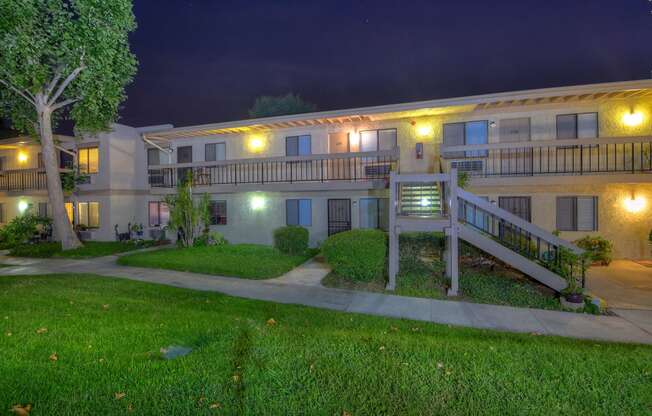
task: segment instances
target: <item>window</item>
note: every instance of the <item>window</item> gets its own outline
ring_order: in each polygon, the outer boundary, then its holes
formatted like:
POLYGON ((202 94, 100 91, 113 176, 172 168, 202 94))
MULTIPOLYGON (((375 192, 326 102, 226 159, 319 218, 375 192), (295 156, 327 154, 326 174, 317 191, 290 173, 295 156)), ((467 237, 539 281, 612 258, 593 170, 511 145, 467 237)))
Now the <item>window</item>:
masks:
POLYGON ((74 166, 74 156, 68 152, 60 151, 59 154, 59 167, 62 169, 72 169, 74 166))
POLYGON ((311 199, 288 199, 286 202, 286 224, 289 225, 312 226, 312 218, 311 199))
POLYGON ((99 159, 99 151, 98 147, 87 147, 78 149, 78 156, 79 172, 83 174, 94 174, 98 173, 99 159))
POLYGON ((530 117, 525 117, 523 118, 519 118, 503 119, 499 121, 500 138, 499 139, 501 143, 508 142, 516 142, 531 141, 530 117))
POLYGON ((48 217, 48 203, 46 202, 39 202, 38 205, 38 216, 43 217, 48 217))
POLYGON ((557 197, 556 206, 556 221, 557 229, 561 231, 597 231, 598 227, 598 198, 594 196, 569 196, 565 197, 557 197))
POLYGON ((68 219, 71 224, 74 224, 74 206, 72 202, 65 202, 64 206, 68 219))
POLYGON ((580 114, 573 114, 557 115, 556 121, 557 123, 557 139, 598 138, 598 117, 597 113, 582 113, 580 114))
POLYGON ((205 145, 205 161, 217 161, 226 160, 226 143, 210 143, 205 145))
POLYGON ((160 165, 160 150, 156 148, 148 148, 147 151, 147 162, 148 166, 156 165, 160 165))
POLYGON ((79 224, 87 227, 88 228, 99 228, 100 224, 99 217, 99 202, 78 202, 78 218, 79 224))
POLYGON ((5 215, 4 203, 0 203, 0 223, 5 223, 5 215))
POLYGON ((40 151, 37 155, 37 167, 40 169, 44 169, 45 167, 43 157, 43 155, 40 151))
POLYGON ((224 200, 220 200, 218 201, 211 201, 209 205, 210 219, 210 225, 227 225, 227 202, 224 200))
POLYGON ((499 208, 503 209, 526 221, 531 222, 531 197, 523 196, 512 196, 510 197, 499 197, 498 202, 499 208))
POLYGON ((177 163, 192 163, 193 160, 192 155, 192 146, 183 146, 177 148, 177 163))
POLYGON ((309 155, 312 153, 311 148, 311 135, 302 135, 300 136, 292 136, 286 137, 286 156, 300 156, 309 155))
MULTIPOLYGON (((473 145, 474 144, 488 144, 488 123, 485 119, 484 121, 476 121, 444 124, 443 129, 444 136, 443 141, 445 146, 473 145)), ((452 158, 475 157, 486 157, 488 150, 474 150, 476 151, 448 152, 445 153, 445 157, 452 158)))
POLYGON ((148 209, 149 215, 149 227, 164 226, 168 224, 169 220, 169 210, 168 206, 164 202, 158 201, 150 201, 148 209))
POLYGON ((359 202, 360 208, 360 228, 367 228, 387 230, 388 229, 389 211, 389 198, 361 198, 359 202))
POLYGON ((381 150, 387 150, 395 148, 397 145, 397 129, 384 129, 380 130, 368 130, 360 132, 360 152, 369 152, 381 150))

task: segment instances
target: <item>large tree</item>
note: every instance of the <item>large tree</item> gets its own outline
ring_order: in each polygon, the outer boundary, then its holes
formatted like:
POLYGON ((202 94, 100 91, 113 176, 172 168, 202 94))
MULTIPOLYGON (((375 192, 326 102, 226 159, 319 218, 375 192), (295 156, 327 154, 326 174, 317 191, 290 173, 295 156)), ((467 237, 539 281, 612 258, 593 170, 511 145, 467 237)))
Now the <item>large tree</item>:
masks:
POLYGON ((136 26, 131 0, 0 0, 0 110, 11 120, 13 127, 31 135, 40 141, 50 203, 52 207, 54 229, 65 250, 81 246, 66 215, 52 126, 64 116, 72 119, 76 132, 88 134, 106 130, 117 118, 119 105, 125 98, 124 88, 133 79, 137 65, 136 59, 129 49, 128 35, 136 26))
POLYGON ((296 114, 316 111, 316 105, 303 100, 300 96, 289 92, 287 95, 281 96, 262 96, 256 98, 253 106, 249 111, 249 116, 252 118, 256 118, 296 114))

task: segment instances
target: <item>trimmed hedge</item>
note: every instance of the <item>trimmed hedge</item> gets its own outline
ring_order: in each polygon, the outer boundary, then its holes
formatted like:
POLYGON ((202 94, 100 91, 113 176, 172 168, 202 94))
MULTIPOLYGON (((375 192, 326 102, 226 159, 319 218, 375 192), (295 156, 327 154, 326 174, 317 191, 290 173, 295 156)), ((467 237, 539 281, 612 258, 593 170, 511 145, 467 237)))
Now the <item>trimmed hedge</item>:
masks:
POLYGON ((274 247, 285 254, 294 255, 299 255, 305 253, 308 248, 309 240, 309 232, 306 228, 299 226, 284 226, 274 230, 273 236, 274 240, 274 247))
POLYGON ((380 230, 368 229, 357 229, 332 235, 325 241, 322 247, 322 252, 326 261, 337 275, 357 281, 371 281, 384 275, 387 255, 387 235, 380 230))

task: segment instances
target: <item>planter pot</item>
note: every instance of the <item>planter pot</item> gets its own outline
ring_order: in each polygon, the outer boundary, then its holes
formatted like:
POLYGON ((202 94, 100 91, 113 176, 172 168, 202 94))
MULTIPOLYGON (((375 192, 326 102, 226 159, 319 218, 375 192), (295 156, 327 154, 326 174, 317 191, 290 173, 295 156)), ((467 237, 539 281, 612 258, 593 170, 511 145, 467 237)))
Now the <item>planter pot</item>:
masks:
POLYGON ((569 294, 571 295, 562 296, 560 299, 561 305, 565 308, 573 310, 581 310, 584 306, 584 296, 581 294, 569 294))

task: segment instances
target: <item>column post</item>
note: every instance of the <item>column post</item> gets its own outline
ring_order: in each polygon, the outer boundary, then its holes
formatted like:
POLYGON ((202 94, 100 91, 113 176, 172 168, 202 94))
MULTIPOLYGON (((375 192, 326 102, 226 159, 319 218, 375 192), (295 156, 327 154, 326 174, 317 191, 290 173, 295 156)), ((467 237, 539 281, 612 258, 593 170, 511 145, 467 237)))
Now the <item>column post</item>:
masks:
POLYGON ((389 280, 386 289, 392 291, 396 288, 396 275, 399 269, 399 250, 398 235, 399 231, 396 224, 397 202, 397 190, 396 175, 394 172, 390 172, 390 182, 389 186, 390 190, 389 209, 389 265, 388 269, 389 273, 389 280))
POLYGON ((446 232, 447 248, 447 262, 446 269, 451 281, 451 285, 448 291, 448 296, 457 296, 459 289, 459 258, 458 219, 458 198, 457 194, 458 184, 458 180, 457 169, 454 168, 450 170, 449 193, 449 198, 448 202, 449 208, 449 227, 446 232))

